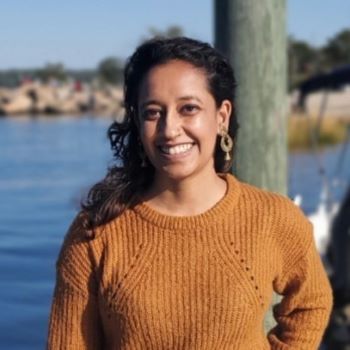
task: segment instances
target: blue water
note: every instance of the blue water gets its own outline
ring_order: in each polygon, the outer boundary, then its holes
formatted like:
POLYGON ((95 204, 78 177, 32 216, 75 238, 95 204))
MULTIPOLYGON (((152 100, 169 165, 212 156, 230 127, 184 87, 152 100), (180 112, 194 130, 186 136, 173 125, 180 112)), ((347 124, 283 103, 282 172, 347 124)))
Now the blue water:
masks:
POLYGON ((54 263, 64 234, 76 211, 81 195, 89 185, 103 176, 106 165, 110 158, 109 146, 105 135, 110 120, 103 119, 83 118, 79 119, 62 117, 56 119, 40 118, 0 119, 0 268, 1 272, 0 289, 0 349, 44 349, 47 329, 47 321, 54 280, 54 263))
MULTIPOLYGON (((95 182, 104 176, 106 167, 111 159, 111 154, 106 136, 106 131, 111 119, 60 117, 58 118, 14 118, 0 119, 0 277, 0 348, 17 350, 22 349, 31 350, 44 349, 47 331, 47 323, 54 283, 56 257, 64 235, 70 222, 76 213, 81 195, 95 182)), ((321 184, 321 179, 317 172, 316 158, 311 154, 298 154, 290 156, 289 176, 290 196, 300 193, 304 196, 303 207, 306 212, 311 212, 317 205, 321 184)), ((323 152, 321 156, 327 168, 327 174, 332 175, 336 168, 340 147, 336 147, 323 152)), ((350 160, 348 155, 339 176, 344 179, 349 178, 350 160)), ((344 188, 338 187, 333 191, 337 200, 341 198, 344 188)))
POLYGON ((291 154, 289 157, 289 178, 288 182, 289 188, 289 195, 292 199, 298 194, 302 195, 303 199, 301 207, 307 215, 315 210, 320 200, 320 192, 325 186, 329 188, 330 198, 331 202, 341 202, 349 185, 350 177, 350 143, 327 148, 317 152, 308 152, 291 154), (320 175, 320 168, 324 168, 324 176, 320 175))

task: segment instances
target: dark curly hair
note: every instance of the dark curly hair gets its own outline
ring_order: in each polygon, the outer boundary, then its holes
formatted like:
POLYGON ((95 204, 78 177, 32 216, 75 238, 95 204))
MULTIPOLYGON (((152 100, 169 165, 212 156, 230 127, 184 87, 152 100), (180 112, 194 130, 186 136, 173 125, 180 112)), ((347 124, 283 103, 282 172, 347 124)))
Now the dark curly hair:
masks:
MULTIPOLYGON (((95 228, 108 222, 121 214, 124 210, 133 206, 138 202, 138 195, 144 191, 151 183, 154 173, 154 167, 148 162, 146 167, 141 166, 142 162, 141 146, 137 128, 138 104, 138 96, 140 83, 146 74, 154 67, 172 60, 183 60, 204 71, 207 78, 208 88, 215 100, 216 106, 220 107, 224 100, 229 100, 233 106, 228 132, 235 142, 238 124, 234 114, 234 100, 236 84, 233 70, 226 58, 209 44, 185 37, 176 38, 155 38, 147 41, 140 45, 128 60, 124 70, 124 100, 125 114, 122 122, 114 121, 107 131, 116 164, 110 167, 105 178, 91 188, 85 200, 81 205, 82 209, 83 223, 89 237, 93 237, 95 228)), ((215 172, 229 172, 232 166, 232 161, 225 161, 223 153, 217 140, 215 150, 215 172)), ((232 149, 231 160, 233 155, 232 149)))

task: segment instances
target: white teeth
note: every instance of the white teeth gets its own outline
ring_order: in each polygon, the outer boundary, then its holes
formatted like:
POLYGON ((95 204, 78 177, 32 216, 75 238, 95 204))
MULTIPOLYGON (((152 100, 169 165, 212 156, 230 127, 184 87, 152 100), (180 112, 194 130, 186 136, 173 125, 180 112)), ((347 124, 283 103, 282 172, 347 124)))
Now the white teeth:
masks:
POLYGON ((183 144, 170 147, 163 146, 159 148, 161 148, 162 152, 172 155, 179 154, 183 153, 189 150, 193 145, 192 143, 186 143, 188 144, 183 144))

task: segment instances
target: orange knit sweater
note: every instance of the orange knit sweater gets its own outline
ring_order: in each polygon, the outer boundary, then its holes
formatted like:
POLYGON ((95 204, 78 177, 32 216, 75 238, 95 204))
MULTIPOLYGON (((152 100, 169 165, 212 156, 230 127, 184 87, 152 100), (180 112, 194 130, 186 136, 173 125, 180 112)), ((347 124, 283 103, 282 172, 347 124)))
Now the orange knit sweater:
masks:
POLYGON ((144 203, 126 211, 118 218, 98 229, 97 238, 87 242, 77 219, 72 225, 67 235, 57 262, 57 278, 49 325, 48 349, 61 350, 93 349, 152 350, 179 349, 190 350, 248 350, 278 349, 282 350, 317 349, 328 320, 332 302, 331 289, 313 240, 312 226, 297 207, 287 198, 240 182, 231 175, 223 175, 229 185, 225 197, 212 208, 201 215, 183 217, 167 216, 155 211, 144 203), (273 290, 283 295, 283 299, 273 310, 278 325, 265 336, 263 329, 263 318, 271 300, 273 290))

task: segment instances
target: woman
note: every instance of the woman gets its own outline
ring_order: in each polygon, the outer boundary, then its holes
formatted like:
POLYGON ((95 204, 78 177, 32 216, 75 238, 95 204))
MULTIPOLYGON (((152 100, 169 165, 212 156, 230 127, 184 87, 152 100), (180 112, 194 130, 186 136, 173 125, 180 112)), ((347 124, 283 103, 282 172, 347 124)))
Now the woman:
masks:
POLYGON ((124 87, 125 119, 121 124, 114 122, 108 131, 117 164, 109 170, 105 179, 92 188, 80 214, 68 232, 57 263, 57 279, 50 319, 48 345, 50 349, 317 349, 331 310, 331 290, 313 241, 311 225, 296 206, 285 197, 259 189, 239 181, 228 172, 232 164, 233 141, 238 127, 234 112, 234 97, 235 83, 232 69, 226 59, 209 45, 187 38, 154 39, 142 44, 130 58, 125 68, 124 87), (285 297, 274 309, 277 325, 266 337, 262 326, 264 315, 269 306, 273 290, 285 297))

